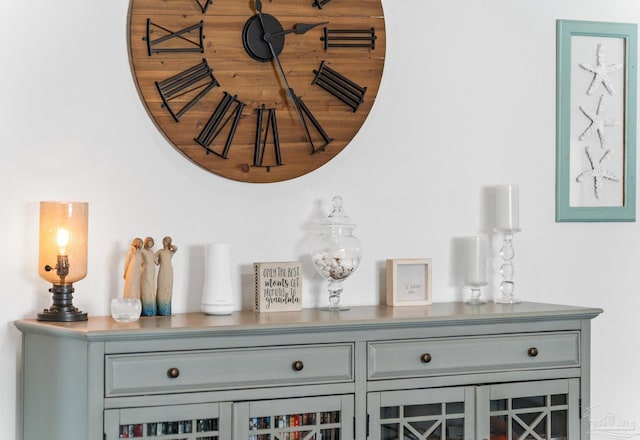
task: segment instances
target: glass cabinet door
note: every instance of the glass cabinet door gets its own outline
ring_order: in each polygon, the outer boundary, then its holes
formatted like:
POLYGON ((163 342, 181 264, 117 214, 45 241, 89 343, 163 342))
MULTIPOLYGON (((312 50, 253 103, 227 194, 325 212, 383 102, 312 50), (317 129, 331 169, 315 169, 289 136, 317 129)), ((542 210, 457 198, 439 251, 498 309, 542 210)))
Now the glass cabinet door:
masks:
POLYGON ((437 388, 403 391, 393 391, 368 394, 368 411, 370 419, 370 440, 472 440, 474 430, 474 387, 457 387, 455 388, 437 388))
POLYGON ((240 402, 234 404, 234 439, 239 440, 351 440, 354 435, 354 400, 353 395, 338 395, 307 398, 284 399, 260 401, 240 402))
POLYGON ((489 385, 478 388, 478 438, 497 440, 564 440, 580 438, 579 429, 579 379, 557 380, 489 385))
POLYGON ((193 405, 180 405, 161 407, 149 407, 105 410, 105 430, 106 440, 114 440, 122 438, 164 440, 221 440, 230 438, 231 420, 231 404, 215 403, 193 405))

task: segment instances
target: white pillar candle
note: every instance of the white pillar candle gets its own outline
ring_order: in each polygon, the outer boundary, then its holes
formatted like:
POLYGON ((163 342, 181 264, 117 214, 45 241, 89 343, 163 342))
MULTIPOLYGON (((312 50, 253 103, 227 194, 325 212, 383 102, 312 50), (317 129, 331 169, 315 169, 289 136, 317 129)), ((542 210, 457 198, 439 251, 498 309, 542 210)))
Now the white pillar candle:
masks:
POLYGON ((487 283, 486 269, 487 247, 487 238, 483 236, 473 236, 471 237, 465 237, 464 242, 465 265, 464 280, 465 284, 470 285, 482 285, 487 283))
POLYGON ((501 230, 515 230, 520 229, 519 218, 519 189, 517 185, 502 185, 496 187, 496 229, 501 230))

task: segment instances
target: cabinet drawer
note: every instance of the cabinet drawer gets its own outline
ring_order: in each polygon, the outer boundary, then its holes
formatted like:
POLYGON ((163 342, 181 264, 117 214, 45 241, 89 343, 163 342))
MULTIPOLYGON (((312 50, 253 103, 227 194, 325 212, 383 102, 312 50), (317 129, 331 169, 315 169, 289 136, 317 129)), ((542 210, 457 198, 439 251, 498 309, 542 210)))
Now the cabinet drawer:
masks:
POLYGON ((353 380, 353 344, 338 344, 334 345, 297 346, 176 352, 123 355, 106 355, 105 376, 105 397, 140 394, 228 389, 252 386, 276 386, 331 382, 347 382, 353 380))
POLYGON ((440 338, 406 341, 395 341, 373 342, 368 344, 368 379, 386 379, 416 377, 447 374, 459 374, 520 369, 531 369, 579 366, 579 332, 558 332, 556 333, 545 333, 456 338, 440 338))

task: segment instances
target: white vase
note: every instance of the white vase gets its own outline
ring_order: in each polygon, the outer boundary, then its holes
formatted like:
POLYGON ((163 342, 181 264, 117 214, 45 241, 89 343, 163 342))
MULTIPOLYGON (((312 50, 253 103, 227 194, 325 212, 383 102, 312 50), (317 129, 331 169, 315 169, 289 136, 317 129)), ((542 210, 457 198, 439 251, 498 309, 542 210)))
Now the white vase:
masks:
POLYGON ((204 313, 212 315, 230 315, 234 310, 233 294, 232 289, 230 256, 229 245, 222 243, 211 243, 206 245, 205 252, 205 278, 201 308, 204 313))

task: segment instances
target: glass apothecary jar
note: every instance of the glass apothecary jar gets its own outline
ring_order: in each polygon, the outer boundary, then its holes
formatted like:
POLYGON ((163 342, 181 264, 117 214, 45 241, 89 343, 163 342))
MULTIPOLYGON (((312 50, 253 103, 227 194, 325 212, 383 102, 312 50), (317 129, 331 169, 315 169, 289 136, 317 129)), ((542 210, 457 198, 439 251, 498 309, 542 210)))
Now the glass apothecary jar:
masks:
POLYGON ((359 239, 352 235, 356 225, 351 221, 342 207, 342 197, 337 196, 332 199, 333 208, 326 218, 317 223, 315 233, 311 242, 311 260, 317 272, 328 281, 329 305, 327 309, 332 310, 348 310, 340 305, 341 294, 343 290, 342 282, 356 270, 361 260, 361 245, 359 239))

